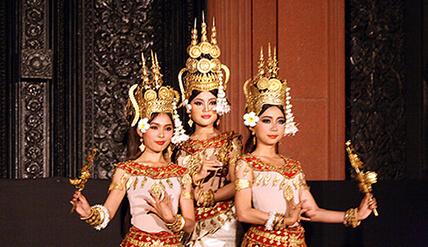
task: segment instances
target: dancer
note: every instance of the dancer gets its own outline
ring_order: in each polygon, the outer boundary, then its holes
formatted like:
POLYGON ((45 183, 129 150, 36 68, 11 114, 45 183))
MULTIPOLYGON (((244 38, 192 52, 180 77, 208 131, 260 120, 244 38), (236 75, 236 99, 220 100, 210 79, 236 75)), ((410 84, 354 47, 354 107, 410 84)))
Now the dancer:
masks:
POLYGON ((177 164, 187 168, 192 177, 196 204, 196 225, 189 246, 235 246, 237 223, 235 218, 233 202, 234 190, 234 165, 236 160, 241 153, 242 145, 240 136, 231 131, 222 133, 217 129, 222 115, 230 111, 230 107, 227 101, 225 91, 229 77, 229 69, 219 61, 220 50, 217 44, 215 24, 213 20, 210 43, 207 37, 207 26, 203 18, 201 30, 201 39, 199 43, 195 19, 195 25, 192 31, 191 43, 188 48, 189 57, 184 68, 180 71, 179 76, 180 87, 183 101, 190 119, 189 124, 192 128, 192 133, 190 139, 181 145, 176 156, 177 164))
POLYGON ((185 174, 185 169, 170 162, 168 148, 171 142, 176 143, 187 139, 176 110, 179 95, 177 91, 167 86, 162 86, 163 81, 156 55, 152 55, 151 76, 143 58, 142 79, 141 84, 134 84, 129 91, 129 99, 133 109, 132 116, 131 130, 141 138, 139 149, 136 159, 118 163, 109 188, 109 195, 103 205, 90 206, 86 198, 79 192, 75 192, 71 202, 74 206, 81 219, 98 230, 104 229, 116 213, 126 193, 129 200, 132 226, 120 246, 125 247, 158 246, 184 246, 181 242, 182 231, 192 233, 195 223, 191 181, 191 177, 185 174))
POLYGON ((285 157, 278 153, 277 147, 280 140, 286 135, 294 135, 297 131, 290 101, 289 87, 286 81, 279 80, 277 76, 278 69, 275 48, 272 56, 269 44, 267 61, 263 57, 263 50, 261 50, 257 76, 252 80, 247 80, 244 85, 244 89, 246 100, 246 113, 244 117, 244 124, 251 130, 251 135, 245 146, 245 154, 237 161, 235 186, 236 190, 235 201, 238 220, 252 225, 245 235, 241 246, 306 246, 304 236, 304 230, 300 223, 300 219, 328 223, 343 223, 347 226, 355 227, 359 225, 361 220, 367 218, 376 206, 376 202, 372 195, 367 195, 361 202, 358 208, 350 209, 345 212, 327 210, 318 207, 308 188, 300 163, 295 160, 285 157))

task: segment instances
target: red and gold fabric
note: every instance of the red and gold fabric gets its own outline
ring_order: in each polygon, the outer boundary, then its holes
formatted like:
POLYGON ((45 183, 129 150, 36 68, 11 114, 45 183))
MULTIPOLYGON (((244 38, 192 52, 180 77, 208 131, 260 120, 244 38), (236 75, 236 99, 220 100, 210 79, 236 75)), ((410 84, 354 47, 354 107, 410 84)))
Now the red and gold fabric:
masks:
MULTIPOLYGON (((177 164, 187 168, 186 172, 193 175, 199 172, 202 166, 202 160, 216 160, 223 164, 222 168, 215 172, 210 172, 202 181, 194 182, 194 187, 201 191, 213 191, 214 193, 219 189, 231 183, 229 167, 235 167, 235 163, 241 154, 242 147, 241 136, 231 131, 229 131, 205 140, 189 140, 182 144, 177 155, 177 164)), ((236 223, 235 210, 232 201, 217 202, 213 207, 198 206, 196 209, 196 226, 190 240, 191 246, 234 246, 236 238, 236 223)))
POLYGON ((131 161, 122 162, 116 165, 116 169, 122 169, 128 173, 132 175, 143 176, 149 177, 153 179, 161 179, 173 177, 178 177, 183 176, 186 170, 182 167, 171 163, 167 166, 161 167, 151 167, 146 165, 131 161))
POLYGON ((183 246, 181 242, 181 235, 167 232, 163 232, 151 233, 143 231, 133 226, 128 233, 120 245, 120 247, 161 247, 159 246, 166 247, 179 247, 183 246))
POLYGON ((219 202, 213 207, 209 208, 205 208, 201 207, 196 209, 195 218, 197 222, 202 221, 213 218, 232 210, 233 206, 233 205, 232 201, 225 201, 223 202, 219 202))
POLYGON ((249 229, 245 235, 241 247, 271 247, 275 246, 288 247, 306 247, 304 236, 304 230, 302 226, 298 225, 298 226, 281 230, 271 230, 273 231, 266 230, 264 226, 253 226, 249 229))

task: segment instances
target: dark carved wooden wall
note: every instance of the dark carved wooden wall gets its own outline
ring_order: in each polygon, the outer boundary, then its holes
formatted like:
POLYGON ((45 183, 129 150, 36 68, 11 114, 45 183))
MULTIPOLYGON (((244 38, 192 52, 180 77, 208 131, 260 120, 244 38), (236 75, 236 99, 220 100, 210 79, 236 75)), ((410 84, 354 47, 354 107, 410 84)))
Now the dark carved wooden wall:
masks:
POLYGON ((189 0, 170 1, 164 0, 80 0, 73 1, 62 0, 10 0, 0 2, 0 48, 5 56, 0 57, 0 109, 2 114, 0 135, 1 141, 1 152, 0 178, 34 178, 54 176, 75 176, 82 164, 86 152, 95 147, 99 150, 94 171, 94 177, 105 178, 110 177, 113 163, 124 159, 126 134, 128 126, 123 114, 129 86, 138 81, 140 67, 141 51, 148 55, 151 49, 157 52, 166 82, 176 87, 176 75, 185 62, 187 46, 194 17, 199 16, 206 5, 205 1, 189 0))
POLYGON ((383 180, 390 179, 423 178, 424 171, 423 149, 427 147, 427 138, 423 136, 423 111, 424 107, 422 89, 423 81, 422 76, 422 35, 427 24, 422 22, 422 1, 414 1, 394 0, 390 1, 370 0, 352 0, 347 2, 346 33, 347 58, 347 138, 351 138, 355 145, 356 149, 366 163, 369 169, 377 171, 383 180))

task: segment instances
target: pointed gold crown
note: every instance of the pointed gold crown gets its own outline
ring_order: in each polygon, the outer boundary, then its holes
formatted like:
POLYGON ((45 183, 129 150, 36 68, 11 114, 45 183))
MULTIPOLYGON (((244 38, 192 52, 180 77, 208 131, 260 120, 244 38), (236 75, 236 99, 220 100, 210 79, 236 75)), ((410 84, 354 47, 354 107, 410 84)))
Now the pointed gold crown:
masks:
POLYGON ((213 21, 211 32, 211 40, 208 42, 207 33, 207 25, 204 20, 204 16, 202 13, 201 36, 200 42, 198 42, 198 31, 196 27, 196 18, 191 34, 191 42, 187 49, 187 51, 190 57, 186 60, 186 67, 181 69, 178 76, 183 101, 189 98, 193 90, 202 91, 210 91, 215 89, 219 89, 220 86, 226 87, 229 80, 230 74, 228 67, 220 62, 219 58, 221 53, 219 46, 217 45, 215 21, 213 21), (184 80, 185 85, 182 84, 184 80))
POLYGON ((179 93, 171 87, 161 85, 163 84, 162 75, 160 71, 160 67, 158 62, 157 55, 151 52, 151 60, 152 62, 151 71, 147 68, 145 59, 142 53, 142 68, 141 83, 132 85, 129 91, 129 99, 134 109, 134 117, 131 126, 134 126, 138 123, 139 119, 150 118, 153 113, 174 113, 174 106, 179 100, 179 93))
POLYGON ((246 98, 246 112, 255 112, 258 116, 264 105, 276 105, 284 107, 286 100, 286 94, 288 87, 286 80, 282 81, 277 78, 278 74, 278 62, 276 56, 276 48, 274 48, 272 57, 270 43, 268 46, 268 55, 267 60, 264 59, 263 48, 261 48, 259 61, 258 62, 258 72, 254 79, 249 79, 245 82, 243 87, 246 98))

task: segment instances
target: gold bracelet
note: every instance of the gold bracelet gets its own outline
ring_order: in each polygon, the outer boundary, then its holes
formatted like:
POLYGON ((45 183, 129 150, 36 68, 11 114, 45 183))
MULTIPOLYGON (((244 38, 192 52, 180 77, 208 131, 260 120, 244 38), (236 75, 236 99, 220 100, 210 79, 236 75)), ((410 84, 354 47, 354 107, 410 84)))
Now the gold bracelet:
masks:
POLYGON ((101 214, 97 208, 91 207, 91 213, 90 217, 89 217, 83 220, 91 226, 96 226, 100 224, 101 224, 102 220, 101 218, 101 214))
POLYGON ((208 191, 202 191, 201 196, 203 200, 201 204, 200 202, 198 206, 209 207, 211 207, 215 205, 215 195, 213 190, 209 189, 208 191))
POLYGON ((182 215, 178 214, 177 214, 173 223, 167 223, 165 224, 169 230, 170 230, 175 233, 178 232, 179 232, 183 229, 185 224, 185 220, 182 215))
POLYGON ((251 182, 247 179, 236 179, 235 182, 235 190, 238 191, 252 187, 251 186, 251 182))
POLYGON ((80 220, 85 221, 93 216, 93 211, 91 207, 91 212, 89 216, 85 217, 82 218, 81 216, 80 220))
POLYGON ((358 219, 358 209, 356 208, 351 208, 345 212, 344 218, 344 222, 343 222, 346 227, 350 227, 355 228, 360 225, 361 221, 359 220, 358 219))

